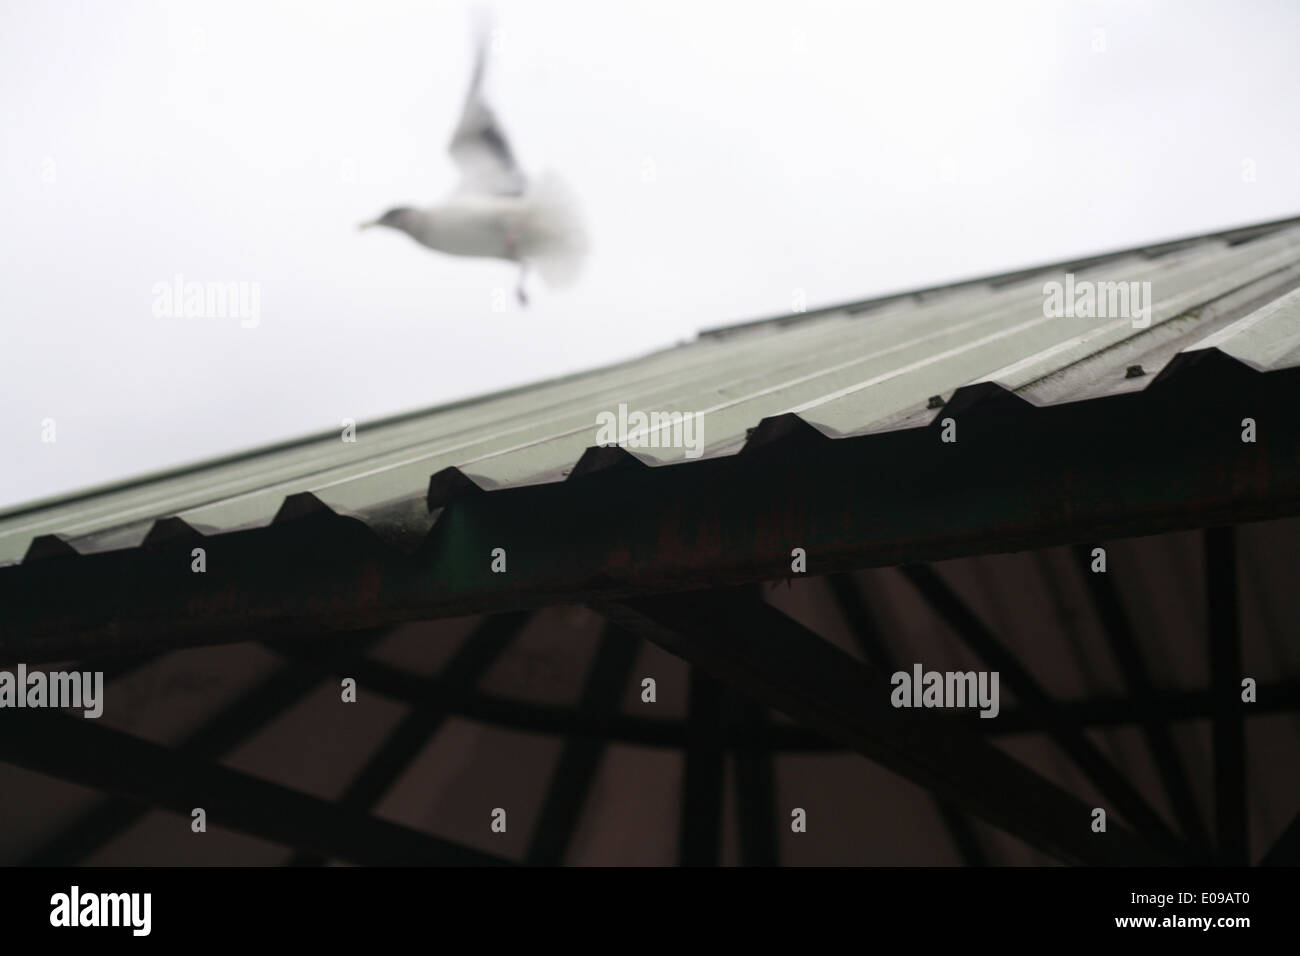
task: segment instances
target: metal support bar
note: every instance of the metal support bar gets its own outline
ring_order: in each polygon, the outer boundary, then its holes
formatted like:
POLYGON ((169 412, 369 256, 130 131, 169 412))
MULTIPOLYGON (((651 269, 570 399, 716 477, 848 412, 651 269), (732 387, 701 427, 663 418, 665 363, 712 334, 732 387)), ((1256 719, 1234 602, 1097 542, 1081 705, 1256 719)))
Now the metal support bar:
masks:
MULTIPOLYGON (((1074 725, 1085 728, 1129 726, 1147 720, 1178 721, 1196 721, 1212 718, 1215 710, 1213 692, 1209 689, 1156 691, 1151 699, 1138 700, 1124 696, 1104 696, 1088 700, 1064 702, 1057 705, 1065 720, 1074 725)), ((1300 711, 1300 679, 1258 684, 1259 700, 1242 716, 1251 717, 1300 711)), ((1043 729, 1035 714, 1023 707, 1005 708, 988 732, 995 734, 1036 732, 1043 729)))
POLYGON ((828 735, 1059 860, 1070 863, 1130 864, 1170 862, 1168 855, 1115 824, 1102 839, 1090 831, 1089 807, 952 720, 935 720, 930 713, 892 708, 888 676, 851 658, 776 609, 731 591, 672 595, 651 600, 600 605, 598 609, 612 619, 755 698, 828 735))
POLYGON ((679 864, 691 866, 716 866, 719 861, 723 807, 724 751, 722 742, 723 688, 716 680, 696 667, 692 667, 689 680, 687 730, 682 787, 681 829, 679 835, 679 864))
MULTIPOLYGON (((198 758, 212 760, 220 759, 280 715, 289 711, 321 683, 333 666, 344 660, 354 659, 375 643, 386 631, 380 630, 355 636, 346 642, 321 648, 318 656, 293 665, 282 667, 243 693, 216 715, 186 737, 176 748, 198 758)), ((28 859, 27 865, 75 865, 83 862, 111 840, 145 817, 150 808, 121 797, 110 797, 91 808, 28 859)))
MULTIPOLYGON (((574 737, 567 739, 556 767, 526 854, 527 863, 538 865, 560 865, 579 825, 581 812, 595 779, 607 742, 605 738, 574 737)), ((606 624, 595 658, 585 682, 576 711, 569 711, 578 722, 617 715, 641 643, 612 624, 606 624)))
POLYGON ((1245 779, 1245 738, 1240 696, 1241 662, 1234 530, 1230 526, 1207 529, 1204 538, 1210 677, 1215 706, 1213 729, 1216 828, 1221 862, 1233 865, 1247 865, 1249 857, 1245 779))
POLYGON ((1289 825, 1266 853, 1260 863, 1261 866, 1282 866, 1295 867, 1300 866, 1300 813, 1297 814, 1289 825))
POLYGON ((741 864, 745 866, 777 866, 780 862, 777 829, 776 783, 771 749, 758 743, 765 738, 769 721, 766 708, 732 691, 732 698, 740 713, 740 725, 755 730, 754 741, 740 743, 735 750, 735 791, 738 820, 741 864))
POLYGON ((424 864, 467 865, 502 864, 508 861, 369 816, 349 813, 325 801, 75 717, 44 710, 15 710, 5 716, 6 733, 0 736, 0 760, 86 786, 113 793, 188 817, 195 806, 204 808, 212 825, 235 829, 277 843, 308 849, 326 856, 364 865, 424 864))
MULTIPOLYGON (((460 701, 472 694, 478 682, 522 630, 531 615, 525 612, 487 618, 470 634, 437 680, 440 697, 427 694, 431 682, 426 681, 426 693, 387 737, 358 773, 338 801, 339 806, 351 813, 364 814, 372 810, 412 763, 460 701)), ((290 865, 321 865, 326 859, 308 851, 300 851, 289 858, 290 865)))
MULTIPOLYGON (((512 699, 480 691, 457 704, 456 714, 490 725, 565 736, 643 746, 683 749, 687 738, 684 722, 625 714, 580 714, 571 708, 512 699)), ((1209 689, 1159 692, 1152 700, 1135 700, 1125 697, 1102 697, 1092 700, 1066 702, 1058 705, 1065 720, 1083 728, 1134 725, 1149 714, 1165 720, 1191 721, 1209 718, 1214 710, 1209 689)), ((350 666, 347 675, 355 678, 359 685, 389 698, 411 704, 446 694, 435 677, 431 682, 375 659, 363 659, 350 666)), ((812 729, 776 723, 762 732, 746 725, 725 727, 724 743, 728 748, 755 744, 776 750, 811 752, 841 750, 841 745, 812 729)), ((997 720, 980 720, 968 728, 986 737, 1043 732, 1044 728, 1038 715, 1017 706, 1004 706, 997 720)), ((1300 680, 1259 685, 1259 700, 1248 716, 1300 711, 1300 680)), ((306 647, 291 652, 294 656, 311 654, 306 647)))
MULTIPOLYGON (((897 662, 885 643, 874 614, 870 610, 860 590, 849 574, 843 572, 826 576, 834 598, 862 652, 868 661, 891 673, 898 669, 897 662)), ((959 810, 943 800, 936 799, 936 806, 962 859, 969 866, 988 866, 988 858, 971 823, 959 810)))
POLYGON ((1035 713, 1045 732, 1073 759, 1080 769, 1128 821, 1173 857, 1188 857, 1191 849, 1178 838, 1136 789, 1087 738, 1079 727, 1070 723, 1057 705, 1021 663, 993 634, 934 570, 927 566, 907 566, 900 569, 904 576, 964 643, 990 666, 999 672, 1001 681, 1026 708, 1035 713))
MULTIPOLYGON (((1080 545, 1074 550, 1078 566, 1101 623, 1101 629, 1124 679, 1126 688, 1132 697, 1145 700, 1155 695, 1154 685, 1142 656, 1138 641, 1115 584, 1109 573, 1092 573, 1090 546, 1080 545)), ((1184 836, 1197 846, 1209 848, 1210 838, 1195 799, 1188 774, 1166 722, 1149 711, 1140 720, 1147 746, 1184 836)))

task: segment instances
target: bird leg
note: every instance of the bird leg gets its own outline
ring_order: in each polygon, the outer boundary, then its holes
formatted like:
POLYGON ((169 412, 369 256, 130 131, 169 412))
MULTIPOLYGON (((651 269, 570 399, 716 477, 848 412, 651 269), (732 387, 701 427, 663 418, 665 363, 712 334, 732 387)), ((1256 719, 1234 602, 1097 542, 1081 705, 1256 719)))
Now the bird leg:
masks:
POLYGON ((525 287, 528 269, 526 263, 521 263, 520 271, 516 289, 517 297, 520 305, 526 307, 528 304, 528 299, 525 287))
POLYGON ((505 235, 505 247, 509 257, 520 262, 520 271, 516 289, 517 298, 521 306, 527 306, 528 302, 525 286, 528 271, 527 262, 518 256, 518 237, 513 228, 508 228, 505 235))

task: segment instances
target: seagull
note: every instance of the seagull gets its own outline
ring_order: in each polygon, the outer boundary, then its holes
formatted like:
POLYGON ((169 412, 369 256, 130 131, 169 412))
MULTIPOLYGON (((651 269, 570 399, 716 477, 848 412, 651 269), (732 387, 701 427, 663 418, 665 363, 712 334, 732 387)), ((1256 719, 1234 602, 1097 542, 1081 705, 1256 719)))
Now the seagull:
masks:
POLYGON ((497 119, 482 93, 488 50, 487 31, 479 27, 473 73, 461 115, 448 149, 461 175, 456 188, 439 203, 426 208, 396 207, 360 227, 384 226, 404 232, 421 245, 448 254, 502 259, 520 265, 516 292, 520 305, 527 305, 526 283, 530 267, 535 267, 550 287, 562 287, 576 278, 586 251, 586 236, 572 194, 558 176, 545 172, 533 182, 524 174, 497 119))

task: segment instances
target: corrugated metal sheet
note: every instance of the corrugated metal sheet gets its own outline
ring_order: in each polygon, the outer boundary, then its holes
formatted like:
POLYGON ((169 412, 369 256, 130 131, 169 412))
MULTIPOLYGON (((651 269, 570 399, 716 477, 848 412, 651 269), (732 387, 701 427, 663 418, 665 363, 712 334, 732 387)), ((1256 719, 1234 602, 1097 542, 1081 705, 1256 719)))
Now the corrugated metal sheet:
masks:
MULTIPOLYGON (((1251 229, 839 307, 704 333, 697 341, 627 363, 359 427, 355 444, 332 434, 74 497, 11 510, 0 516, 0 564, 69 547, 81 554, 137 547, 150 535, 175 531, 177 518, 206 534, 269 525, 290 495, 308 491, 337 512, 361 518, 389 543, 414 548, 436 521, 441 493, 425 498, 433 475, 448 495, 473 486, 488 489, 562 481, 597 441, 597 416, 625 404, 631 410, 700 414, 705 459, 736 454, 763 420, 791 412, 831 438, 922 426, 943 413, 942 406, 960 387, 991 382, 1037 405, 1075 401, 1144 388, 1180 353, 1212 348, 1264 372, 1300 364, 1300 221, 1251 229), (1129 318, 1063 318, 1044 315, 1044 284, 1068 274, 1078 281, 1150 282, 1152 313, 1149 327, 1137 329, 1129 318)), ((651 466, 686 462, 684 447, 637 447, 632 452, 651 466)))
MULTIPOLYGON (((0 862, 130 864, 475 861, 602 863, 741 862, 860 864, 1113 862, 1116 835, 1177 829, 1189 859, 1236 863, 1294 857, 1297 649, 1285 623, 1295 619, 1300 440, 1300 369, 1300 220, 708 331, 697 342, 613 367, 360 427, 355 445, 332 434, 0 515, 0 556, 33 560, 0 571, 0 661, 106 661, 111 703, 100 722, 21 710, 20 732, 0 736, 0 787, 13 807, 0 831, 0 862), (1007 785, 1003 760, 967 745, 942 792, 914 765, 842 752, 843 738, 767 712, 749 692, 742 669, 675 655, 610 623, 606 613, 732 584, 808 632, 814 665, 789 653, 779 661, 812 698, 863 700, 876 683, 844 676, 846 664, 1002 669, 1006 707, 974 728, 1044 780, 1031 789, 1007 785), (597 412, 631 409, 704 412, 705 461, 684 461, 683 449, 635 449, 652 468, 618 468, 621 452, 592 452, 597 412), (1069 271, 1082 278, 1152 282, 1153 322, 1045 318, 1043 284, 1069 271), (1077 858, 1045 829, 1073 832, 1082 814, 1040 814, 1055 789, 1116 814, 1111 836, 1077 858), (213 539, 209 574, 190 574, 188 529, 222 533, 279 519, 273 528, 213 539), (1235 713, 1235 676, 1215 648, 1238 644, 1243 671, 1259 680, 1259 703, 1235 713), (194 799, 176 781, 200 786, 214 831, 198 842, 180 840, 194 799), (753 582, 784 578, 793 543, 807 548, 810 572, 760 593, 753 582), (792 805, 837 822, 796 835, 779 822, 792 805), (1033 811, 998 821, 972 795, 983 789, 1033 811), (961 446, 940 445, 929 423, 951 413, 963 422, 961 446), (363 527, 316 511, 316 501, 353 515, 412 554, 390 551, 363 527), (1238 442, 1239 405, 1262 415, 1259 445, 1238 442), (348 676, 365 692, 363 708, 339 708, 337 679, 348 676), (510 834, 490 834, 483 821, 509 793, 510 834), (497 543, 510 545, 510 576, 488 573, 486 555, 497 543), (1102 748, 1111 776, 1066 733, 1077 726, 1102 748), (1090 574, 1092 545, 1106 545, 1115 575, 1090 574), (1248 762, 1230 774, 1232 720, 1248 762), (907 564, 940 560, 927 590, 907 564), (653 709, 639 695, 645 673, 659 682, 653 709), (58 561, 59 549, 104 553, 58 561)), ((732 621, 736 647, 761 670, 772 636, 732 621)), ((699 614, 712 631, 728 614, 699 614)))

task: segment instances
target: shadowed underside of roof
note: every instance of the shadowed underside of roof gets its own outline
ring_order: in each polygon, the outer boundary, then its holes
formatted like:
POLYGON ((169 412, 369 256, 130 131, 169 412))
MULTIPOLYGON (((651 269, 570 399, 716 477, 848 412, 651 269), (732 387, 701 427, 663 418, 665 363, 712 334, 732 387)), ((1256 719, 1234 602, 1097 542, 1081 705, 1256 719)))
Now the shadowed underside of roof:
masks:
MULTIPOLYGON (((1172 826, 1192 845, 1180 850, 1227 862, 1294 862, 1300 849, 1285 837, 1298 812, 1300 652, 1289 623, 1300 615, 1300 593, 1291 585, 1300 554, 1300 518, 1237 528, 1240 670, 1258 680, 1258 702, 1240 710, 1248 762, 1238 778, 1224 775, 1215 736, 1223 714, 1206 651, 1215 641, 1204 598, 1216 570, 1198 532, 1104 542, 1112 574, 1094 575, 1088 549, 1054 548, 941 562, 928 577, 914 568, 882 568, 775 584, 754 599, 814 632, 842 655, 839 670, 861 661, 878 668, 878 680, 854 688, 854 697, 889 696, 888 671, 916 661, 939 671, 1001 666, 985 655, 1000 644, 1020 665, 1003 671, 998 717, 943 713, 944 727, 1000 749, 1082 802, 1046 829, 1077 830, 1091 854, 1056 854, 1031 837, 1044 834, 1022 818, 1000 828, 955 810, 910 775, 864 759, 834 736, 788 720, 659 648, 609 625, 589 609, 567 604, 530 613, 428 621, 340 638, 194 648, 108 663, 105 711, 99 720, 8 710, 2 718, 18 724, 0 737, 0 790, 7 796, 0 828, 0 863, 122 865, 269 865, 288 862, 515 862, 626 865, 690 863, 935 865, 1105 862, 1114 847, 1089 831, 1087 807, 1108 807, 1112 837, 1130 825, 1146 836, 1172 826), (1218 805, 1237 793, 1239 844, 1219 854, 1218 805), (359 703, 340 706, 339 679, 357 680, 359 703), (489 831, 489 810, 508 807, 508 833, 489 831), (206 807, 210 833, 193 835, 189 810, 206 807), (793 806, 807 809, 809 829, 795 834, 787 823, 793 806), (1071 727, 1082 728, 1103 757, 1090 759, 1071 727), (657 680, 657 701, 643 701, 644 677, 657 680)), ((957 760, 965 796, 993 784, 996 761, 957 760)), ((1027 809, 1041 788, 1000 796, 1027 809)))

